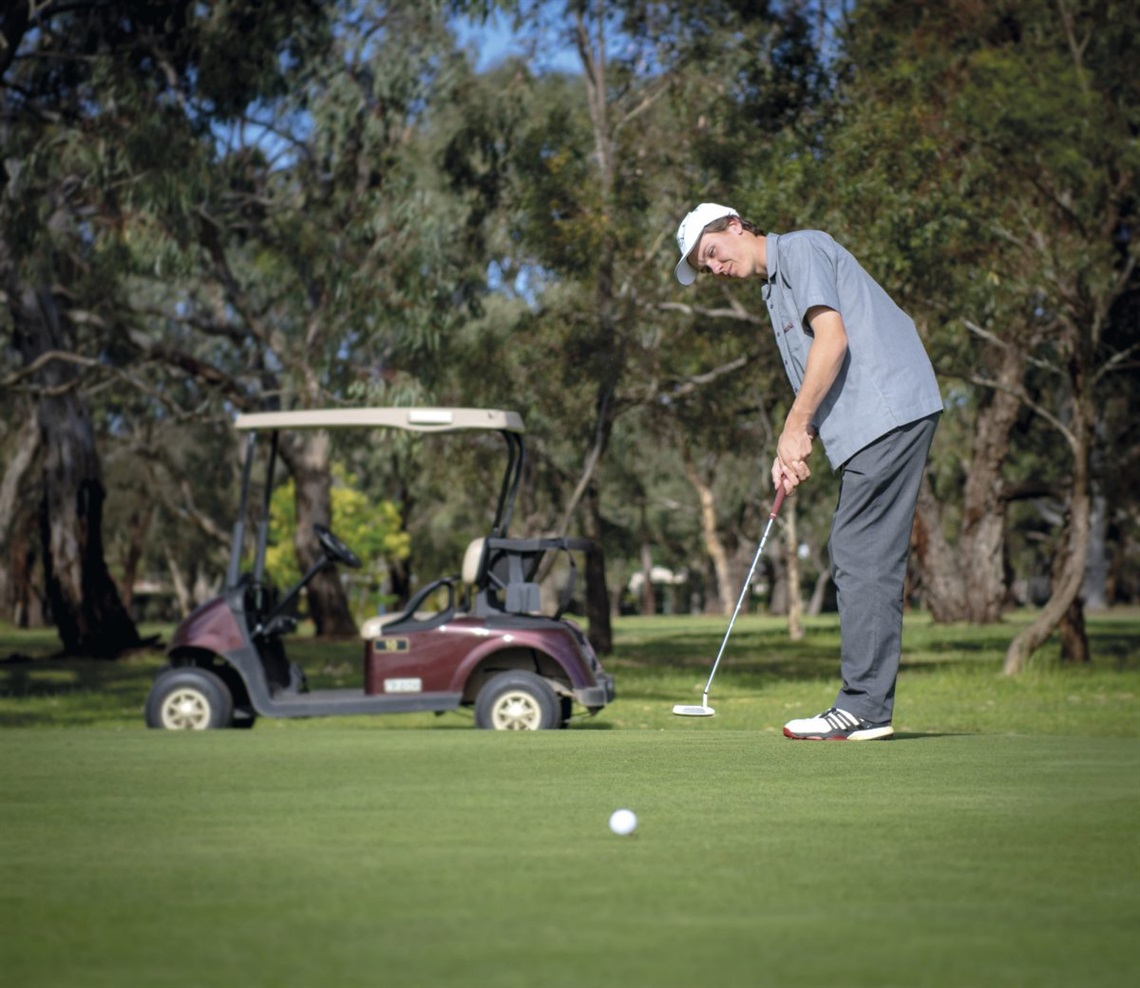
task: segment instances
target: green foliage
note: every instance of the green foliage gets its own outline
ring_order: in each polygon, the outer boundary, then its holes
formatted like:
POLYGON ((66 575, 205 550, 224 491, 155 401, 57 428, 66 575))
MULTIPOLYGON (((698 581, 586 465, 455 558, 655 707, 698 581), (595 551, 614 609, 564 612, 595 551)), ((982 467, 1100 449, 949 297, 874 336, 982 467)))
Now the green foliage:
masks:
MULTIPOLYGON (((378 603, 393 601, 381 598, 380 590, 391 566, 410 555, 410 538, 403 528, 399 508, 390 501, 371 498, 356 486, 356 478, 339 465, 333 467, 334 482, 330 495, 332 517, 330 529, 360 557, 364 565, 360 570, 341 569, 342 578, 348 581, 350 606, 358 620, 375 612, 378 603)), ((270 504, 269 547, 266 553, 266 571, 272 582, 281 587, 293 586, 301 577, 293 536, 297 529, 295 484, 290 480, 274 489, 270 504)))
MULTIPOLYGON (((1134 4, 869 0, 841 5, 719 2, 579 4, 486 3, 116 2, 43 5, 2 80, 6 194, 0 198, 0 251, 21 282, 46 277, 61 286, 114 500, 107 512, 114 566, 131 551, 130 524, 154 505, 145 568, 163 578, 172 560, 205 585, 220 573, 234 476, 227 421, 235 409, 355 403, 471 404, 519 409, 528 425, 529 460, 514 530, 521 535, 558 528, 599 438, 608 446, 594 473, 613 578, 622 583, 644 542, 673 568, 708 569, 682 453, 712 482, 719 529, 730 549, 752 543, 768 491, 765 463, 789 394, 755 288, 702 284, 683 294, 672 280, 675 223, 696 200, 729 201, 767 230, 824 227, 848 245, 917 319, 954 407, 942 425, 933 476, 952 531, 975 430, 993 395, 982 386, 1004 341, 1026 348, 1025 397, 1062 422, 1069 418, 1057 372, 1078 345, 1097 346, 1101 449, 1136 449, 1136 373, 1126 358, 1136 320, 1135 275, 1112 302, 1114 280, 1134 256, 1137 107, 1134 4), (446 18, 501 11, 533 53, 477 73, 455 46, 446 18), (600 101, 588 104, 587 74, 541 72, 546 46, 576 38, 580 12, 591 52, 605 51, 600 101), (1101 333, 1061 334, 1059 319, 1101 333), (965 329, 964 318, 993 336, 987 341, 965 329)), ((483 533, 499 460, 490 448, 434 460, 411 446, 346 453, 352 471, 397 494, 417 547, 402 559, 412 575, 453 571, 466 539, 483 533)), ((1033 479, 1057 488, 1071 472, 1066 445, 1040 415, 1024 415, 1001 482, 1012 495, 1033 479)), ((1098 470, 1125 588, 1135 585, 1137 457, 1114 453, 1098 470)), ((1043 504, 1028 501, 1010 513, 1010 560, 1018 574, 1039 573, 1053 551, 1043 504)), ((821 469, 799 507, 800 533, 822 562, 835 482, 821 469)), ((0 396, 10 422, 26 417, 19 382, 0 396)))
MULTIPOLYGON (((996 393, 1019 394, 1025 411, 1002 441, 1011 441, 995 476, 982 485, 1011 499, 1031 493, 1037 499, 1008 513, 1009 565, 1023 579, 1040 574, 1065 540, 1054 524, 1085 491, 1066 491, 1087 454, 1087 440, 1063 424, 1085 420, 1085 406, 1104 418, 1113 414, 1111 395, 1135 389, 1123 365, 1134 336, 1127 300, 1140 292, 1136 269, 1135 219, 1137 90, 1125 39, 1140 29, 1135 5, 1092 2, 1050 5, 1018 2, 980 6, 968 1, 932 5, 870 0, 855 7, 843 49, 841 100, 815 168, 813 207, 825 227, 846 243, 916 319, 950 399, 932 469, 947 531, 958 531, 960 497, 967 474, 975 469, 996 393), (1016 352, 1024 373, 1018 382, 997 381, 1002 360, 1016 352)), ((1093 488, 1112 488, 1111 476, 1093 476, 1093 488)), ((976 517, 977 505, 965 506, 965 520, 976 517)), ((1108 436, 1110 425, 1103 421, 1095 431, 1108 436)))

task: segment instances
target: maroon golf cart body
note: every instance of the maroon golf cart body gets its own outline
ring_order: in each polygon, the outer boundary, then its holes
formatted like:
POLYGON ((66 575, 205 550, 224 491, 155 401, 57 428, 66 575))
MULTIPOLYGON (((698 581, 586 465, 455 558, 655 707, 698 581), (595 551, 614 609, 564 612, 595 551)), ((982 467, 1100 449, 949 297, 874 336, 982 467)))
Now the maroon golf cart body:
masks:
POLYGON ((594 715, 615 697, 613 679, 603 670, 582 629, 562 615, 573 589, 574 553, 591 551, 588 540, 562 537, 514 539, 506 535, 525 460, 522 420, 516 413, 482 409, 372 408, 239 415, 234 426, 248 435, 238 519, 235 524, 225 590, 184 618, 168 647, 168 665, 155 679, 145 713, 150 727, 199 729, 251 725, 257 717, 305 717, 450 710, 473 706, 477 726, 498 729, 540 729, 566 726, 576 704, 594 715), (292 609, 301 591, 320 569, 333 565, 360 566, 360 559, 324 526, 314 526, 322 554, 297 585, 280 597, 265 581, 268 517, 279 432, 286 429, 398 428, 419 433, 453 433, 471 429, 497 431, 507 443, 507 460, 491 532, 470 544, 460 574, 440 578, 423 587, 401 611, 369 618, 362 627, 363 688, 309 690, 301 669, 287 658, 285 639, 297 627, 292 609), (254 529, 253 569, 242 571, 252 470, 259 441, 267 436, 269 444, 260 518, 254 529), (566 553, 570 577, 557 605, 544 614, 537 575, 549 553, 566 553), (426 601, 446 598, 441 609, 425 611, 426 601))

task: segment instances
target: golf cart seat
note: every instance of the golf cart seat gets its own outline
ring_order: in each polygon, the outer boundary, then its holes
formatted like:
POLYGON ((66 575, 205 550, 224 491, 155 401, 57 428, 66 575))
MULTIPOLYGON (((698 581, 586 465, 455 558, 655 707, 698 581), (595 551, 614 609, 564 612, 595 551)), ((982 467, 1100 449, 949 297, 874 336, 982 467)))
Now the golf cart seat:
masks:
POLYGON ((475 539, 468 547, 464 560, 462 577, 464 582, 474 589, 473 609, 476 616, 485 616, 495 613, 518 615, 539 615, 543 613, 540 585, 535 579, 543 559, 549 551, 565 551, 570 567, 570 574, 553 617, 559 619, 571 600, 575 581, 576 567, 572 551, 588 551, 592 546, 591 540, 559 537, 524 539, 490 537, 475 539))
POLYGON ((457 575, 440 578, 429 583, 413 596, 406 607, 402 610, 370 617, 362 624, 360 634, 363 639, 370 640, 377 638, 387 629, 406 624, 422 629, 444 623, 456 613, 456 597, 455 586, 461 578, 457 575), (425 601, 442 588, 446 588, 448 601, 443 609, 430 611, 422 609, 425 601))
POLYGON ((478 538, 470 543, 464 557, 461 574, 454 576, 441 578, 427 585, 414 597, 404 609, 370 617, 361 625, 360 636, 367 641, 380 636, 387 627, 413 620, 422 626, 427 622, 432 622, 442 614, 448 616, 455 611, 454 584, 459 582, 471 589, 477 589, 486 539, 478 538), (449 596, 448 604, 444 611, 426 611, 419 609, 427 596, 442 587, 447 585, 449 596))
MULTIPOLYGON (((446 584, 449 588, 449 601, 444 613, 454 611, 454 582, 462 581, 474 598, 486 589, 489 579, 484 566, 487 556, 487 539, 481 537, 472 540, 465 553, 461 572, 458 577, 448 577, 435 581, 416 594, 405 609, 370 617, 361 626, 361 637, 367 641, 379 637, 387 627, 413 620, 421 623, 433 620, 441 613, 417 610, 426 596, 446 584)), ((515 613, 540 613, 541 607, 538 584, 524 582, 519 571, 513 584, 506 584, 510 589, 510 607, 499 606, 485 607, 482 616, 492 611, 515 613)), ((499 587, 500 581, 495 579, 494 584, 499 587)))

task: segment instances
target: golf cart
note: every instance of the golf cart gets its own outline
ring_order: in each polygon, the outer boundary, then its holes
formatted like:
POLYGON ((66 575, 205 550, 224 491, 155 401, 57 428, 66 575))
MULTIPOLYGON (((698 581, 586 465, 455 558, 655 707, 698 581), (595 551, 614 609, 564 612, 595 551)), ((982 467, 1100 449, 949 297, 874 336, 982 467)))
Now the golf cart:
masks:
POLYGON ((566 727, 576 702, 593 715, 614 698, 614 686, 579 626, 562 616, 573 589, 573 553, 590 549, 589 540, 562 537, 512 539, 507 532, 524 465, 523 422, 515 412, 456 408, 365 408, 241 414, 234 427, 247 436, 238 513, 224 591, 189 614, 176 629, 167 652, 168 664, 155 678, 144 712, 150 728, 199 729, 251 726, 257 717, 305 717, 473 709, 476 726, 493 729, 545 729, 566 727), (507 462, 490 533, 469 544, 460 575, 443 577, 422 587, 401 611, 371 617, 363 623, 363 688, 309 690, 302 670, 287 658, 285 639, 297 627, 295 605, 301 591, 324 566, 360 567, 357 555, 325 526, 313 526, 322 554, 293 588, 280 595, 265 580, 269 506, 281 429, 393 428, 418 433, 498 432, 507 444, 507 462), (260 515, 254 531, 252 570, 242 571, 254 454, 269 439, 260 515), (568 582, 556 605, 543 612, 538 569, 549 553, 564 553, 570 562, 568 582), (443 600, 442 609, 426 610, 427 602, 443 600))

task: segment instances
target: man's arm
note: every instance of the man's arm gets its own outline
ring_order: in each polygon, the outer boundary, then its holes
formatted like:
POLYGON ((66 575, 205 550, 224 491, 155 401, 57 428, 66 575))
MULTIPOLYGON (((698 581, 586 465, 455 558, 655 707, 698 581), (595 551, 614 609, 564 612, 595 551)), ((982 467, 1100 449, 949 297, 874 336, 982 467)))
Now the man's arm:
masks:
POLYGON ((812 440, 816 437, 812 419, 836 380, 847 351, 847 336, 841 313, 827 306, 814 306, 807 311, 806 320, 812 328, 814 339, 808 354, 803 381, 788 416, 777 446, 777 456, 772 468, 773 482, 777 487, 782 480, 788 493, 812 474, 806 462, 812 451, 812 440))

